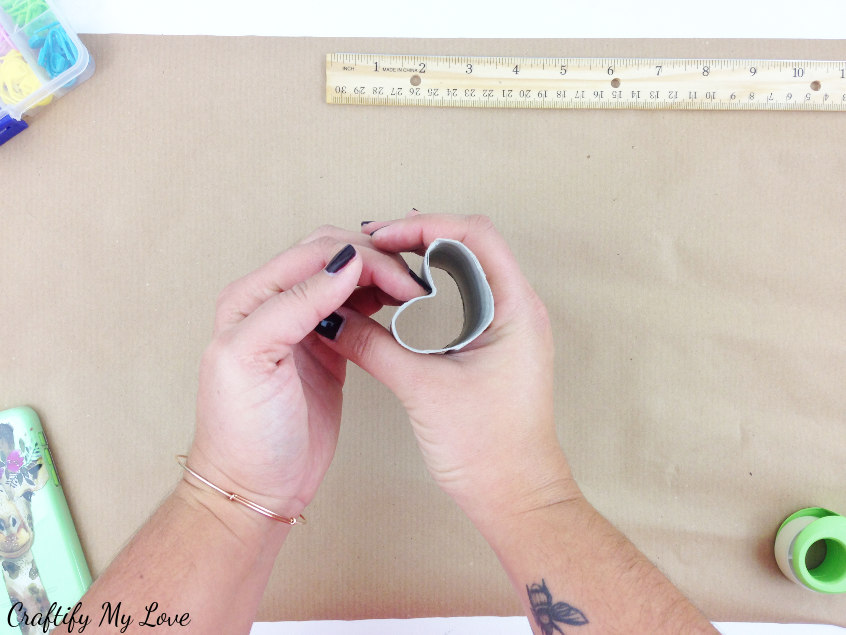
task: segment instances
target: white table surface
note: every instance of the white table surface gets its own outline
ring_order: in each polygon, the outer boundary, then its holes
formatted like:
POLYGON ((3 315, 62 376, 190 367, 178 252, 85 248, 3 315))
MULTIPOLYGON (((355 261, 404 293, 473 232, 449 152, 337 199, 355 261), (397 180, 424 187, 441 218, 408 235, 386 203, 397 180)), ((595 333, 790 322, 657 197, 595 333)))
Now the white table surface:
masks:
POLYGON ((711 0, 707 3, 691 5, 670 0, 651 0, 643 4, 626 0, 599 0, 577 3, 554 0, 524 0, 518 3, 500 5, 484 0, 428 0, 424 3, 372 0, 365 5, 336 0, 317 2, 281 2, 277 0, 243 0, 235 5, 214 0, 58 0, 74 27, 84 33, 205 34, 349 37, 440 37, 459 38, 492 37, 565 38, 783 38, 842 39, 846 22, 846 4, 837 0, 810 0, 800 4, 778 0, 763 3, 753 0, 711 0))

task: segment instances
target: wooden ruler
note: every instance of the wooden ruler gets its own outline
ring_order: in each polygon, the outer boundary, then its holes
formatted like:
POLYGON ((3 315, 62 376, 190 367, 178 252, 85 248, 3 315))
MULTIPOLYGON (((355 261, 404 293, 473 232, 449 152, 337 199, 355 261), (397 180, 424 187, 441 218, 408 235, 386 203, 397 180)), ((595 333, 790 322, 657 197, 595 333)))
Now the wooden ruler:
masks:
POLYGON ((846 111, 846 61, 726 59, 547 58, 355 54, 327 54, 326 63, 326 101, 331 104, 509 108, 576 109, 659 109, 846 111))

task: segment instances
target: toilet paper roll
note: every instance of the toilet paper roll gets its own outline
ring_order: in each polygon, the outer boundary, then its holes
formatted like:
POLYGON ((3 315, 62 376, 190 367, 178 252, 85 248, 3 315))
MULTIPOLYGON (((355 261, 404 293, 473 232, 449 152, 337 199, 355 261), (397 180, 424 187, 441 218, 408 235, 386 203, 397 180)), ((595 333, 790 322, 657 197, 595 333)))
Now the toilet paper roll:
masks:
POLYGON ((781 525, 777 533, 774 548, 776 561, 783 574, 789 579, 805 588, 824 593, 846 593, 846 518, 824 508, 805 508, 789 516, 781 525), (809 551, 813 558, 814 562, 809 562, 809 551))
POLYGON ((391 321, 391 331, 397 341, 406 348, 414 352, 426 354, 442 353, 461 349, 479 336, 492 322, 494 315, 494 306, 493 295, 481 265, 472 251, 459 241, 441 238, 433 241, 426 251, 423 259, 420 276, 433 290, 430 294, 412 299, 398 308, 391 321), (406 343, 399 334, 397 323, 402 313, 415 302, 424 301, 435 296, 437 292, 430 270, 431 266, 447 272, 457 284, 462 299, 464 323, 461 332, 453 341, 442 348, 434 349, 417 349, 406 343))

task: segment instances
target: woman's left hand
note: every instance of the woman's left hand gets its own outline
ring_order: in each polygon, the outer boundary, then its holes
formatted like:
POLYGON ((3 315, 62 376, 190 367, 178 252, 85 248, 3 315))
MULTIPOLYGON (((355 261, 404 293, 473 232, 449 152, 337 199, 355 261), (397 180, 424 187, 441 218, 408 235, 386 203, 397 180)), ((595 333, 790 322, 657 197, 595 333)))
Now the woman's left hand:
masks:
POLYGON ((219 297, 213 339, 202 358, 197 405, 196 433, 187 465, 221 488, 248 498, 282 515, 295 517, 310 503, 331 462, 338 438, 346 360, 323 343, 315 328, 331 339, 341 326, 331 314, 343 304, 368 316, 386 304, 397 304, 425 293, 400 257, 373 249, 369 236, 325 226, 254 272, 228 286, 219 297))

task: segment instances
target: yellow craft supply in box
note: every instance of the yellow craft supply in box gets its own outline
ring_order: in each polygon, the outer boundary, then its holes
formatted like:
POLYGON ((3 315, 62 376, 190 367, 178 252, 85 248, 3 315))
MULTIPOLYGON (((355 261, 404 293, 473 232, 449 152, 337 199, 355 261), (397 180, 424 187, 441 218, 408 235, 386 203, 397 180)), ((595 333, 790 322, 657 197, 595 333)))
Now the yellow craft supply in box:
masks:
MULTIPOLYGON (((0 100, 7 104, 16 104, 40 88, 42 84, 34 72, 26 62, 20 52, 16 50, 12 50, 0 59, 0 100)), ((49 95, 43 100, 36 105, 46 105, 52 101, 52 95, 49 95)))

